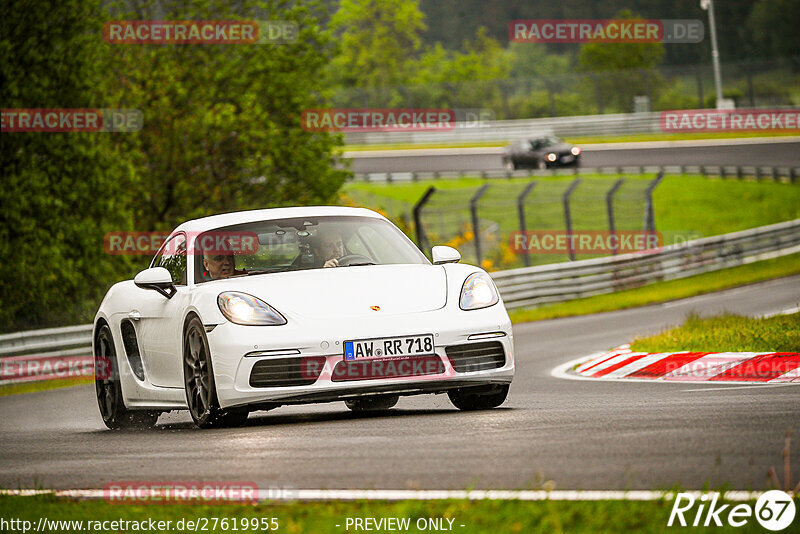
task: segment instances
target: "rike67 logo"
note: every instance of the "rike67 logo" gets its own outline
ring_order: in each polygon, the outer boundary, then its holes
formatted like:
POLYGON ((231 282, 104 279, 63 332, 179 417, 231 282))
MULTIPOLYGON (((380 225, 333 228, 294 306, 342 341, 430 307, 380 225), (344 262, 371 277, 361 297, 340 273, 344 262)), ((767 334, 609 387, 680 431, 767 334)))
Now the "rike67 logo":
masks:
POLYGON ((740 527, 745 525, 754 518, 764 528, 771 531, 782 531, 791 525, 795 517, 796 507, 791 495, 783 491, 777 490, 764 492, 757 500, 754 507, 744 503, 734 505, 730 504, 718 505, 719 493, 701 495, 698 500, 692 493, 679 493, 676 497, 666 526, 684 526, 703 527, 716 526, 721 527, 726 524, 735 527, 740 527))

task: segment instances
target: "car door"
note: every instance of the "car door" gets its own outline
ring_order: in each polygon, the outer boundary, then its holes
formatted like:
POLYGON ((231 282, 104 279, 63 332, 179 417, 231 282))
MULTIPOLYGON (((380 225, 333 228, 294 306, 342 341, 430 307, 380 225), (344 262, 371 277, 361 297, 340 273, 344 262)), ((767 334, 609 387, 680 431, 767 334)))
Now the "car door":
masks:
POLYGON ((182 360, 182 321, 185 309, 188 304, 186 236, 181 233, 173 236, 166 242, 152 264, 153 267, 164 267, 170 272, 177 291, 170 300, 154 290, 140 289, 141 293, 131 314, 135 324, 141 346, 141 354, 146 375, 155 386, 184 388, 182 360))
POLYGON ((540 140, 531 140, 526 143, 525 160, 525 166, 535 166, 538 162, 539 158, 539 154, 540 140))

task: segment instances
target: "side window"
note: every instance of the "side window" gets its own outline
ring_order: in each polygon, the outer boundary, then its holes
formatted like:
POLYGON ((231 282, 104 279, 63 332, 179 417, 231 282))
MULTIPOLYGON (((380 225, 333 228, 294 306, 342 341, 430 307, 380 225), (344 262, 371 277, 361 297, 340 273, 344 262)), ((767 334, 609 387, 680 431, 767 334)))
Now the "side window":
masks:
POLYGON ((187 281, 186 270, 187 265, 186 250, 186 237, 182 234, 178 234, 168 241, 162 250, 162 254, 157 257, 153 265, 157 267, 164 267, 170 272, 175 285, 186 285, 187 281))

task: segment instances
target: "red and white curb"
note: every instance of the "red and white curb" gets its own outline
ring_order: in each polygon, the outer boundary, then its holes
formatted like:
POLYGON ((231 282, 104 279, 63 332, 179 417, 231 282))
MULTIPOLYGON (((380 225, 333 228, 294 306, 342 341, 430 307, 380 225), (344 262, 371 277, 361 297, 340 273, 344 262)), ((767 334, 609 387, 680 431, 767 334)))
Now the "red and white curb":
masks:
POLYGON ((646 382, 691 382, 779 384, 800 383, 800 353, 776 352, 728 352, 724 353, 694 352, 649 353, 632 351, 627 344, 610 351, 598 353, 573 360, 553 369, 551 375, 559 378, 639 381, 646 382))

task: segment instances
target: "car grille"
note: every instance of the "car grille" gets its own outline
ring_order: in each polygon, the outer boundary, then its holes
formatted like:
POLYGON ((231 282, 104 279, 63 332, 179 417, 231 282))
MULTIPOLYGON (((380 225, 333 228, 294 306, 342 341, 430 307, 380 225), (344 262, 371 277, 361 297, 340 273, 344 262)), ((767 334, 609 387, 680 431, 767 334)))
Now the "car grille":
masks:
POLYGON ((419 376, 438 374, 445 372, 445 365, 437 355, 426 355, 424 356, 417 356, 401 359, 377 359, 357 361, 339 361, 334 368, 331 380, 335 382, 387 378, 419 376))
POLYGON ((451 346, 446 347, 446 353, 452 365, 456 372, 460 373, 480 371, 502 367, 505 363, 505 356, 503 345, 497 341, 489 342, 473 343, 451 346))
POLYGON ((286 387, 310 385, 316 381, 323 370, 326 360, 325 356, 294 358, 276 358, 266 359, 256 362, 252 369, 249 382, 251 387, 286 387))

